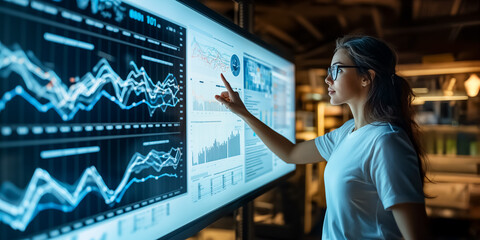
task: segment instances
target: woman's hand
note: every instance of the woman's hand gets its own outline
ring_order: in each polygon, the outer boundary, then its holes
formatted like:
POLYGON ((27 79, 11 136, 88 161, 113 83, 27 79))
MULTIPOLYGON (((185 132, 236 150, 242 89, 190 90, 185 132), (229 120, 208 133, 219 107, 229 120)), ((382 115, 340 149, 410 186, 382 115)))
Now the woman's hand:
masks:
POLYGON ((233 91, 230 85, 223 75, 221 75, 222 80, 227 90, 223 92, 219 95, 215 95, 215 98, 233 112, 243 119, 272 152, 273 152, 284 161, 288 163, 302 164, 307 163, 315 163, 323 160, 315 144, 314 140, 306 141, 295 145, 289 140, 272 129, 249 112, 240 98, 238 92, 233 91))
POLYGON ((229 83, 221 73, 221 78, 227 90, 223 92, 219 95, 215 95, 216 100, 222 103, 227 109, 241 117, 246 117, 249 113, 244 104, 240 98, 239 93, 233 90, 230 85, 229 83))

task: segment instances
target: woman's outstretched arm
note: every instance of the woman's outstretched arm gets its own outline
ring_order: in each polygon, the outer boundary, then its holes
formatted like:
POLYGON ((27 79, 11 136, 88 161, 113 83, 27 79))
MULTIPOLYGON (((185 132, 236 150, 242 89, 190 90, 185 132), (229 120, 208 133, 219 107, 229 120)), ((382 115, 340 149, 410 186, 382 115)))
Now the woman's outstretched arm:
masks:
POLYGON ((284 161, 288 163, 301 164, 319 162, 324 160, 319 153, 315 145, 314 140, 306 141, 301 143, 295 144, 291 142, 286 138, 269 127, 249 112, 240 98, 238 92, 233 91, 233 90, 228 82, 222 74, 221 78, 227 90, 214 97, 231 111, 236 114, 246 122, 259 137, 269 149, 284 161))

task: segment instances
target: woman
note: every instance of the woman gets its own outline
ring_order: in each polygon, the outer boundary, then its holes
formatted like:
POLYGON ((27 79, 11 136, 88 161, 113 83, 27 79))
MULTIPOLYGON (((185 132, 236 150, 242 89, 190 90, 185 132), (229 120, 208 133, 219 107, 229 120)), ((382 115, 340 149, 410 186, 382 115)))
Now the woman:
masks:
POLYGON ((323 229, 323 239, 402 239, 428 239, 427 220, 424 201, 423 182, 425 175, 422 166, 423 153, 417 136, 418 126, 413 119, 413 110, 411 104, 413 94, 408 82, 394 73, 397 60, 395 52, 383 41, 369 36, 347 36, 337 40, 337 45, 325 80, 332 105, 348 104, 354 117, 339 128, 313 140, 294 144, 264 124, 247 111, 237 92, 233 91, 226 79, 221 76, 228 91, 214 97, 240 117, 251 127, 268 147, 286 163, 304 164, 324 161, 328 162, 324 173, 327 206, 323 229))

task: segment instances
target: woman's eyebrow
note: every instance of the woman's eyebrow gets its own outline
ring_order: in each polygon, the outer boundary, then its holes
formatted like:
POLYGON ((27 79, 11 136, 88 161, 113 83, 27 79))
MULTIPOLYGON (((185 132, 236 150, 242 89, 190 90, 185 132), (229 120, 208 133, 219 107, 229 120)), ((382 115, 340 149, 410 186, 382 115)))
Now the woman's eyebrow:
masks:
POLYGON ((342 64, 342 62, 338 61, 334 63, 333 62, 332 66, 338 64, 342 64))

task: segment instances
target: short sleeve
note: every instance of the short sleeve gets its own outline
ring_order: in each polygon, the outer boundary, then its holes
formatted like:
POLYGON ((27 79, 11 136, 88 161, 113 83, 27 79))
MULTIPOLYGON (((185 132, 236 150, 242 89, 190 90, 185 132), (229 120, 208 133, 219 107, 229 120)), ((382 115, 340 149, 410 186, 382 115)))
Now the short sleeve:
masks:
POLYGON ((371 179, 376 188, 385 210, 387 210, 394 205, 401 203, 414 202, 423 203, 424 200, 422 179, 419 170, 417 155, 406 134, 399 132, 394 132, 380 136, 374 147, 374 152, 370 160, 369 169, 371 179))
POLYGON ((315 144, 321 156, 322 156, 327 162, 330 157, 333 151, 344 136, 348 133, 348 129, 350 129, 354 124, 354 120, 352 119, 345 123, 339 128, 332 131, 316 138, 315 140, 315 144))

